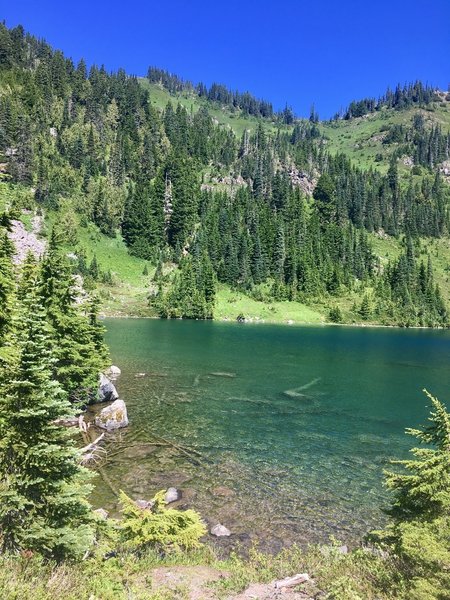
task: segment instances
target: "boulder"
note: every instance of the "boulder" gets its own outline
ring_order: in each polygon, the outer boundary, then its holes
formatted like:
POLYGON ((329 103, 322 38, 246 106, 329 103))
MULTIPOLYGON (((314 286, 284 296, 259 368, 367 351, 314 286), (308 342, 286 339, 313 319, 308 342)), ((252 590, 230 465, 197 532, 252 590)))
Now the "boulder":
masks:
POLYGON ((121 369, 118 367, 114 365, 111 365, 105 372, 105 373, 107 376, 115 378, 121 375, 121 369))
POLYGON ((169 504, 174 502, 180 499, 181 497, 181 493, 178 489, 174 487, 171 487, 167 489, 165 496, 165 500, 166 504, 169 504))
POLYGON ((100 379, 98 393, 98 398, 99 402, 107 402, 117 400, 119 397, 118 393, 114 385, 108 377, 104 374, 100 374, 100 379))
POLYGON ((141 499, 139 499, 135 501, 136 506, 141 509, 152 509, 154 505, 154 502, 141 499))
POLYGON ((96 516, 101 520, 105 520, 108 518, 109 514, 105 509, 101 508, 100 508, 93 511, 96 516))
POLYGON ((110 405, 104 408, 95 419, 95 424, 99 427, 110 431, 125 427, 128 425, 127 409, 124 400, 117 399, 110 405))
POLYGON ((219 523, 213 527, 212 528, 210 532, 213 535, 217 537, 221 537, 230 536, 231 534, 230 529, 229 531, 226 527, 219 523))

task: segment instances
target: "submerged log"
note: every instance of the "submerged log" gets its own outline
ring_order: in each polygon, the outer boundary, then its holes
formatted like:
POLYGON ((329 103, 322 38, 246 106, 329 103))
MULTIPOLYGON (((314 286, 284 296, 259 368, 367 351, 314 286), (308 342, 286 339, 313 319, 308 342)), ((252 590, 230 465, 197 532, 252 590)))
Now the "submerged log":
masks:
POLYGON ((92 442, 80 449, 81 453, 83 454, 88 452, 97 448, 100 441, 104 438, 105 434, 105 432, 104 432, 99 436, 92 442))

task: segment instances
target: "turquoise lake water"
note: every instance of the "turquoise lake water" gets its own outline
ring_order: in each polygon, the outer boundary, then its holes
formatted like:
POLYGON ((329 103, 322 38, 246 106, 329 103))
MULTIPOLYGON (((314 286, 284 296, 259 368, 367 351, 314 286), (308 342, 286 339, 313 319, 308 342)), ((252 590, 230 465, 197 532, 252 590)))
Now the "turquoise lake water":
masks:
MULTIPOLYGON (((174 485, 183 489, 181 506, 195 506, 209 523, 223 522, 240 540, 259 539, 262 545, 276 549, 284 544, 326 541, 332 535, 344 542, 351 542, 384 520, 380 509, 388 498, 382 486, 382 472, 391 458, 405 457, 414 440, 403 433, 405 428, 426 422, 427 402, 422 387, 450 404, 450 332, 444 331, 332 327, 307 327, 134 319, 106 319, 105 324, 113 362, 123 370, 116 383, 121 397, 127 402, 130 426, 110 439, 104 471, 114 487, 121 488, 134 497, 147 498, 163 487, 174 485)), ((100 483, 93 501, 114 510, 116 500, 108 487, 100 483)))

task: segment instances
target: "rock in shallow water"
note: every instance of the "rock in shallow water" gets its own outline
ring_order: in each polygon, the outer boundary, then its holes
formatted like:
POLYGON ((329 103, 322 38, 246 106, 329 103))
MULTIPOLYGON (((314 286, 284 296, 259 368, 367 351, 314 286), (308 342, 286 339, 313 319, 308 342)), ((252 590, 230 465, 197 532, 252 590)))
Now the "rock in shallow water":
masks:
POLYGON ((106 375, 110 377, 115 378, 121 375, 121 369, 118 367, 114 365, 111 365, 105 372, 106 375))
POLYGON ((227 537, 231 535, 231 532, 226 527, 219 523, 213 527, 212 528, 210 532, 213 535, 217 537, 223 537, 227 536, 227 537))
POLYGON ((227 487, 223 486, 219 486, 212 489, 211 492, 214 496, 224 497, 227 498, 231 497, 235 495, 235 492, 231 489, 227 487))
POLYGON ((154 502, 141 499, 139 499, 135 501, 136 506, 141 509, 152 509, 154 505, 154 502))
POLYGON ((117 399, 109 406, 105 407, 95 419, 95 424, 99 427, 110 431, 125 427, 128 425, 127 409, 124 400, 117 399))
POLYGON ((119 397, 118 393, 114 385, 108 377, 104 374, 100 374, 100 379, 98 393, 98 398, 99 402, 105 402, 117 400, 119 397))
POLYGON ((174 487, 171 487, 167 489, 165 496, 165 500, 166 504, 169 504, 174 502, 180 499, 181 497, 181 493, 178 489, 174 487))

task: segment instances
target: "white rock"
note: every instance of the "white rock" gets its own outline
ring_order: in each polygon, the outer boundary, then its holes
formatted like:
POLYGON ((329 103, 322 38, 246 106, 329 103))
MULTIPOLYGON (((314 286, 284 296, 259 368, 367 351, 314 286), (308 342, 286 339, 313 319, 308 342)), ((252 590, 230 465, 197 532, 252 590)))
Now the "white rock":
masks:
POLYGON ((117 379, 122 372, 119 368, 114 365, 112 365, 106 369, 105 374, 113 380, 117 379))
POLYGON ((224 526, 219 523, 213 527, 212 528, 210 532, 213 536, 219 537, 230 536, 231 534, 230 530, 229 530, 224 526))
POLYGON ((176 501, 180 499, 181 495, 178 489, 173 487, 171 487, 167 489, 165 496, 165 500, 166 504, 169 504, 176 501))
POLYGON ((99 427, 109 431, 125 427, 128 425, 127 409, 124 400, 117 399, 110 405, 104 408, 95 419, 95 424, 99 427))
POLYGON ((101 520, 105 520, 108 518, 109 514, 105 509, 101 508, 100 508, 93 511, 101 520))

